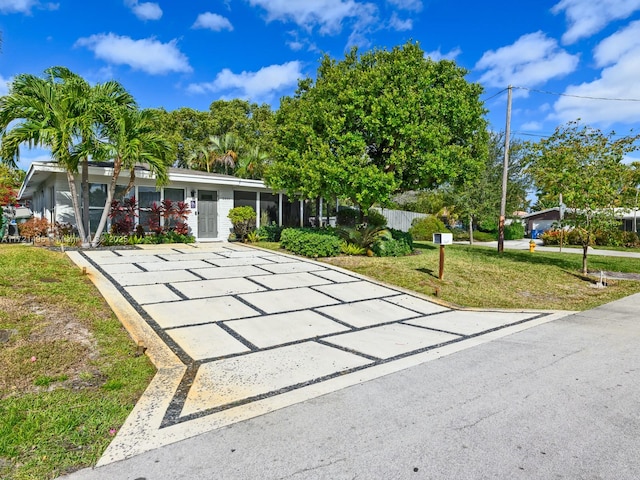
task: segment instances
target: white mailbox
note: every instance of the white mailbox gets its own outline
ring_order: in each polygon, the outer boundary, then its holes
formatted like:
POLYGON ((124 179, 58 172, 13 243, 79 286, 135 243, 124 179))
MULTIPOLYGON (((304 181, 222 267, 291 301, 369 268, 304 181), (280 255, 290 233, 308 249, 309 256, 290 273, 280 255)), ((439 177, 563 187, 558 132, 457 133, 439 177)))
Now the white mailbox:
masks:
POLYGON ((449 245, 453 243, 453 237, 452 233, 434 233, 433 236, 433 243, 443 245, 449 245))

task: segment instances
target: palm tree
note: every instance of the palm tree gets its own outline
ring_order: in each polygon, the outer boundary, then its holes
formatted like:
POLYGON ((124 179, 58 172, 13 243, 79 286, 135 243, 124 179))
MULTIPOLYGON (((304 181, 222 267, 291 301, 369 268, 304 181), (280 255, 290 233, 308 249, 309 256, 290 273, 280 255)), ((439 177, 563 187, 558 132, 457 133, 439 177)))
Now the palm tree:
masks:
POLYGON ((96 246, 105 227, 108 216, 110 206, 114 196, 117 182, 122 169, 129 169, 130 175, 128 190, 132 187, 135 180, 135 166, 142 164, 148 166, 151 172, 155 174, 157 184, 162 185, 168 183, 167 162, 172 150, 171 146, 167 139, 155 129, 156 115, 152 110, 133 110, 125 106, 117 105, 112 105, 102 112, 101 136, 105 139, 93 152, 97 159, 113 159, 113 171, 103 212, 91 246, 96 246))
POLYGON ((234 133, 227 133, 223 135, 213 135, 209 136, 207 143, 198 147, 188 158, 188 164, 190 168, 212 172, 216 171, 220 173, 229 174, 229 170, 233 174, 237 164, 238 158, 242 151, 242 147, 239 139, 234 133))
MULTIPOLYGON (((38 146, 50 149, 52 158, 66 169, 74 213, 77 219, 81 219, 74 174, 78 171, 79 158, 74 152, 80 142, 79 129, 80 122, 77 105, 81 98, 81 90, 76 82, 66 83, 58 81, 52 68, 44 72, 50 76, 45 79, 28 74, 16 75, 11 85, 9 94, 0 98, 0 133, 1 139, 0 156, 5 163, 15 166, 19 158, 21 145, 26 144, 30 148, 38 146), (15 121, 19 122, 8 130, 10 124, 15 121)), ((77 221, 78 234, 84 241, 88 238, 82 221, 77 221)))
POLYGON ((258 146, 253 146, 244 154, 240 156, 237 163, 238 167, 236 175, 242 178, 261 179, 264 177, 264 173, 270 161, 269 155, 263 151, 262 152, 258 146))

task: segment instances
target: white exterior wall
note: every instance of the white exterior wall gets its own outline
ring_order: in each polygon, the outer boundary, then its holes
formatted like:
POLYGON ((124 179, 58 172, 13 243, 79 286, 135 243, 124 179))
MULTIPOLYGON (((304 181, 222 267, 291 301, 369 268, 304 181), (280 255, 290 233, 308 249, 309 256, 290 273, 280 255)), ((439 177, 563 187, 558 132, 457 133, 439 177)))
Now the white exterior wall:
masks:
MULTIPOLYGON (((69 189, 69 184, 65 174, 59 174, 55 176, 55 181, 53 184, 55 191, 55 219, 54 221, 62 223, 70 223, 75 225, 75 218, 71 196, 69 189)), ((76 181, 76 187, 79 192, 80 185, 78 181, 76 181)), ((46 189, 45 190, 45 197, 48 196, 46 189)))
POLYGON ((217 207, 218 215, 218 235, 219 239, 224 241, 228 240, 229 235, 233 230, 233 226, 228 216, 229 212, 234 206, 234 192, 232 188, 226 187, 222 187, 218 189, 218 203, 217 207))

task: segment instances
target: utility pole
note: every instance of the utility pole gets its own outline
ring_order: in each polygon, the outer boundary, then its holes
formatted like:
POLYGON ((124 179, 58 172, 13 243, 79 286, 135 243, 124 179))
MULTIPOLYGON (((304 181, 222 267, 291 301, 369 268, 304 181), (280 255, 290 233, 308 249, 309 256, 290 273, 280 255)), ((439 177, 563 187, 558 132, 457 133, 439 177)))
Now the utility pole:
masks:
POLYGON ((511 117, 512 89, 512 85, 509 85, 507 89, 508 93, 507 102, 507 106, 506 127, 505 136, 504 159, 503 167, 502 190, 499 224, 498 252, 502 253, 504 249, 504 232, 506 209, 507 188, 508 176, 509 154, 510 129, 511 117))

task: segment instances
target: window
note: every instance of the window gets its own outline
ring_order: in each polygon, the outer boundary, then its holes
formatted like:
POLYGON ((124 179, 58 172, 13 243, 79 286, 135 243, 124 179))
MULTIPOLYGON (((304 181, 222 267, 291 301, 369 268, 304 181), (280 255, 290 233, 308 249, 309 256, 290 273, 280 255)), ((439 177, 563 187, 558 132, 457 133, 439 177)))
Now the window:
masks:
POLYGON ((101 184, 91 183, 89 186, 89 228, 91 233, 95 233, 99 224, 105 205, 107 197, 107 184, 101 184))
MULTIPOLYGON (((149 231, 149 222, 152 214, 151 209, 154 203, 159 204, 161 199, 161 193, 154 187, 148 187, 140 186, 138 189, 138 203, 139 213, 138 224, 142 225, 145 231, 149 231)), ((157 225, 161 225, 159 216, 155 221, 157 225)))
POLYGON ((234 191, 234 207, 248 206, 252 207, 255 212, 256 206, 256 202, 257 196, 256 192, 242 191, 234 191))
POLYGON ((278 223, 279 196, 274 194, 266 193, 260 193, 260 220, 262 226, 263 215, 268 215, 268 223, 274 222, 278 223))
POLYGON ((166 188, 164 190, 164 200, 171 200, 174 202, 183 202, 185 198, 185 194, 184 189, 166 188))

